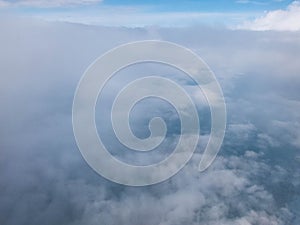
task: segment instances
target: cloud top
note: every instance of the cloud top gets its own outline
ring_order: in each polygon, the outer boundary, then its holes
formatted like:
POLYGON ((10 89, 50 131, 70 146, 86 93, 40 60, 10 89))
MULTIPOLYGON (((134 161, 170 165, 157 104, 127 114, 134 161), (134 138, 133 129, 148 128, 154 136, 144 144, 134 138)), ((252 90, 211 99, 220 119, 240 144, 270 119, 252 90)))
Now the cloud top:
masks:
POLYGON ((254 30, 261 31, 269 30, 288 31, 296 31, 300 30, 300 1, 294 1, 288 6, 286 10, 276 10, 268 12, 263 16, 256 19, 252 21, 248 21, 237 27, 240 29, 254 30))

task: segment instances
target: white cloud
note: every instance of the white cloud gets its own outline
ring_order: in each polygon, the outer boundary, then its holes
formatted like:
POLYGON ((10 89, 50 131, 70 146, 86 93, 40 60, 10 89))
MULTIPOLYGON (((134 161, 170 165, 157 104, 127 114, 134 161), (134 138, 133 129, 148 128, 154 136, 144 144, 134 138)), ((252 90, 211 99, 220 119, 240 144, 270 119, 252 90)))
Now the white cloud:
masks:
POLYGON ((258 1, 246 0, 237 0, 236 3, 243 4, 250 4, 261 5, 265 5, 269 3, 265 2, 258 1))
MULTIPOLYGON (((284 134, 294 134, 300 126, 293 121, 299 121, 299 64, 295 59, 299 58, 299 34, 282 32, 275 35, 271 32, 262 33, 221 30, 213 30, 199 27, 189 28, 141 28, 135 29, 86 26, 63 23, 51 23, 29 20, 0 19, 0 71, 1 115, 0 144, 1 150, 0 169, 0 218, 1 224, 67 224, 71 225, 88 224, 122 224, 126 225, 155 224, 174 225, 191 224, 223 225, 276 224, 299 224, 299 165, 292 167, 294 163, 291 153, 283 140, 292 141, 293 136, 284 134), (200 154, 194 154, 195 158, 179 173, 171 179, 161 184, 140 188, 130 188, 111 183, 97 176, 85 163, 76 147, 72 131, 71 118, 72 101, 76 85, 86 67, 98 56, 115 46, 126 42, 154 38, 172 41, 197 50, 212 67, 218 77, 226 78, 230 88, 224 87, 227 99, 229 122, 227 137, 222 151, 212 166, 204 174, 197 171, 200 154), (281 151, 269 147, 266 151, 256 144, 257 139, 270 139, 269 135, 283 145, 281 151), (277 166, 275 159, 282 160, 285 164, 277 166), (262 136, 259 132, 269 134, 262 136), (278 97, 284 92, 283 98, 278 97)), ((144 68, 147 74, 152 71, 144 68)))
POLYGON ((244 21, 250 16, 249 13, 237 13, 199 12, 144 12, 142 8, 137 7, 117 6, 104 6, 98 8, 94 11, 82 11, 78 12, 74 11, 66 12, 53 12, 46 14, 40 14, 34 13, 30 16, 50 21, 60 21, 67 22, 90 25, 113 26, 140 27, 149 26, 172 27, 184 27, 205 24, 214 27, 222 27, 231 24, 238 24, 242 21, 244 21))
POLYGON ((277 10, 268 12, 263 16, 252 21, 248 21, 241 25, 236 28, 241 29, 245 29, 262 31, 265 30, 291 31, 296 31, 300 30, 300 1, 295 1, 289 5, 286 10, 277 10))
POLYGON ((82 5, 93 4, 101 2, 103 0, 52 0, 22 0, 12 1, 4 0, 0 0, 0 7, 22 6, 39 7, 41 8, 46 7, 58 7, 63 6, 78 5, 82 5))

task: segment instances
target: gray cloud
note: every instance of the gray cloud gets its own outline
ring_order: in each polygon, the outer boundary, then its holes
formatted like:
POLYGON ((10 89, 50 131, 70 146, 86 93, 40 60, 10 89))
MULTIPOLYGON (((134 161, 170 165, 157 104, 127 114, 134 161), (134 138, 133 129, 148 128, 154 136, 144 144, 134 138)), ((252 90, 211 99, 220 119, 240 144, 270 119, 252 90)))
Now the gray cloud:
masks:
MULTIPOLYGON (((96 27, 62 23, 50 23, 32 20, 10 19, 1 19, 0 54, 0 100, 1 104, 0 119, 1 126, 0 133, 0 220, 2 224, 157 224, 298 224, 300 219, 299 190, 299 131, 299 74, 299 33, 253 32, 211 29, 204 27, 182 28, 141 28, 137 29, 96 27), (111 48, 130 41, 156 38, 171 41, 187 46, 197 52, 211 67, 220 81, 224 91, 228 109, 228 129, 220 155, 210 168, 205 173, 198 173, 197 167, 201 153, 208 137, 207 133, 202 134, 198 150, 190 163, 175 176, 167 181, 157 185, 139 188, 127 187, 112 183, 94 173, 83 160, 76 146, 72 131, 71 116, 71 107, 76 85, 87 66, 96 58, 111 48)), ((172 78, 180 83, 196 98, 202 99, 193 84, 182 79, 179 74, 172 74, 172 78)), ((135 113, 141 123, 144 113, 142 105, 135 113)), ((124 80, 112 82, 112 87, 117 88, 124 80)), ((113 94, 107 92, 107 102, 113 94)), ((200 108, 200 115, 206 107, 200 108)))

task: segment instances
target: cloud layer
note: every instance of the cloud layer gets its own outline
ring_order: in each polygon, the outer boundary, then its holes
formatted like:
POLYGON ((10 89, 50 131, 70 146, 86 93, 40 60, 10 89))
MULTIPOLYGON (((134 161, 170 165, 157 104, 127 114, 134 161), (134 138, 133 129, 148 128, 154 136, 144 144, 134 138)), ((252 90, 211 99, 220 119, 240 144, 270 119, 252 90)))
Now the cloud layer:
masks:
MULTIPOLYGON (((300 188, 299 133, 300 109, 299 76, 300 66, 297 60, 300 56, 299 34, 266 32, 234 31, 202 27, 184 28, 109 28, 8 18, 0 20, 0 79, 1 110, 0 115, 0 220, 3 225, 36 224, 87 224, 162 225, 202 224, 206 225, 223 224, 264 224, 269 225, 300 224, 300 188), (72 102, 77 83, 86 68, 95 58, 119 44, 142 39, 156 39, 172 41, 194 50, 208 63, 218 78, 225 94, 228 112, 228 127, 223 147, 219 156, 210 169, 203 173, 197 172, 197 166, 208 137, 209 123, 209 112, 205 106, 199 108, 203 131, 198 148, 191 162, 174 177, 158 185, 136 188, 114 184, 95 174, 82 158, 76 146, 72 131, 71 116, 72 102)), ((170 108, 160 103, 152 106, 154 112, 140 105, 133 114, 133 130, 139 135, 145 135, 139 128, 144 126, 149 116, 158 113, 172 120, 176 118, 170 108)), ((112 137, 107 122, 102 119, 113 93, 127 80, 117 77, 106 91, 106 100, 97 115, 100 128, 108 137, 112 137)), ((181 74, 160 70, 164 74, 184 86, 194 99, 203 102, 203 96, 199 90, 181 74)), ((172 146, 177 134, 176 128, 172 127, 168 139, 158 156, 152 155, 152 160, 160 159, 172 146)), ((143 72, 155 72, 149 66, 128 72, 134 77, 143 72)), ((107 143, 116 153, 126 151, 109 138, 107 143)))

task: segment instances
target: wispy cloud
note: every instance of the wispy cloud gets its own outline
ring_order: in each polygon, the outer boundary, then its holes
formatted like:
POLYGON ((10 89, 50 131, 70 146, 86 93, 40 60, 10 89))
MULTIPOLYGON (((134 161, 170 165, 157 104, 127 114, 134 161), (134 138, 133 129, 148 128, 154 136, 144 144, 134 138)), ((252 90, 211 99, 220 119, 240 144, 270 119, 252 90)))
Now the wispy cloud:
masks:
POLYGON ((0 7, 12 7, 19 6, 36 7, 40 8, 55 7, 67 6, 78 5, 84 5, 95 4, 100 2, 103 0, 52 0, 20 0, 12 1, 4 0, 0 0, 0 7))
POLYGON ((250 14, 244 13, 238 13, 198 12, 144 12, 139 9, 124 7, 113 8, 109 7, 105 7, 94 11, 82 12, 54 12, 46 14, 35 14, 32 16, 50 21, 59 21, 91 25, 117 26, 134 27, 154 26, 171 27, 180 27, 204 24, 210 26, 221 26, 221 27, 234 24, 235 25, 240 23, 248 18, 250 14))
POLYGON ((266 5, 270 3, 263 1, 246 0, 237 0, 236 3, 245 4, 249 4, 262 5, 266 5))

